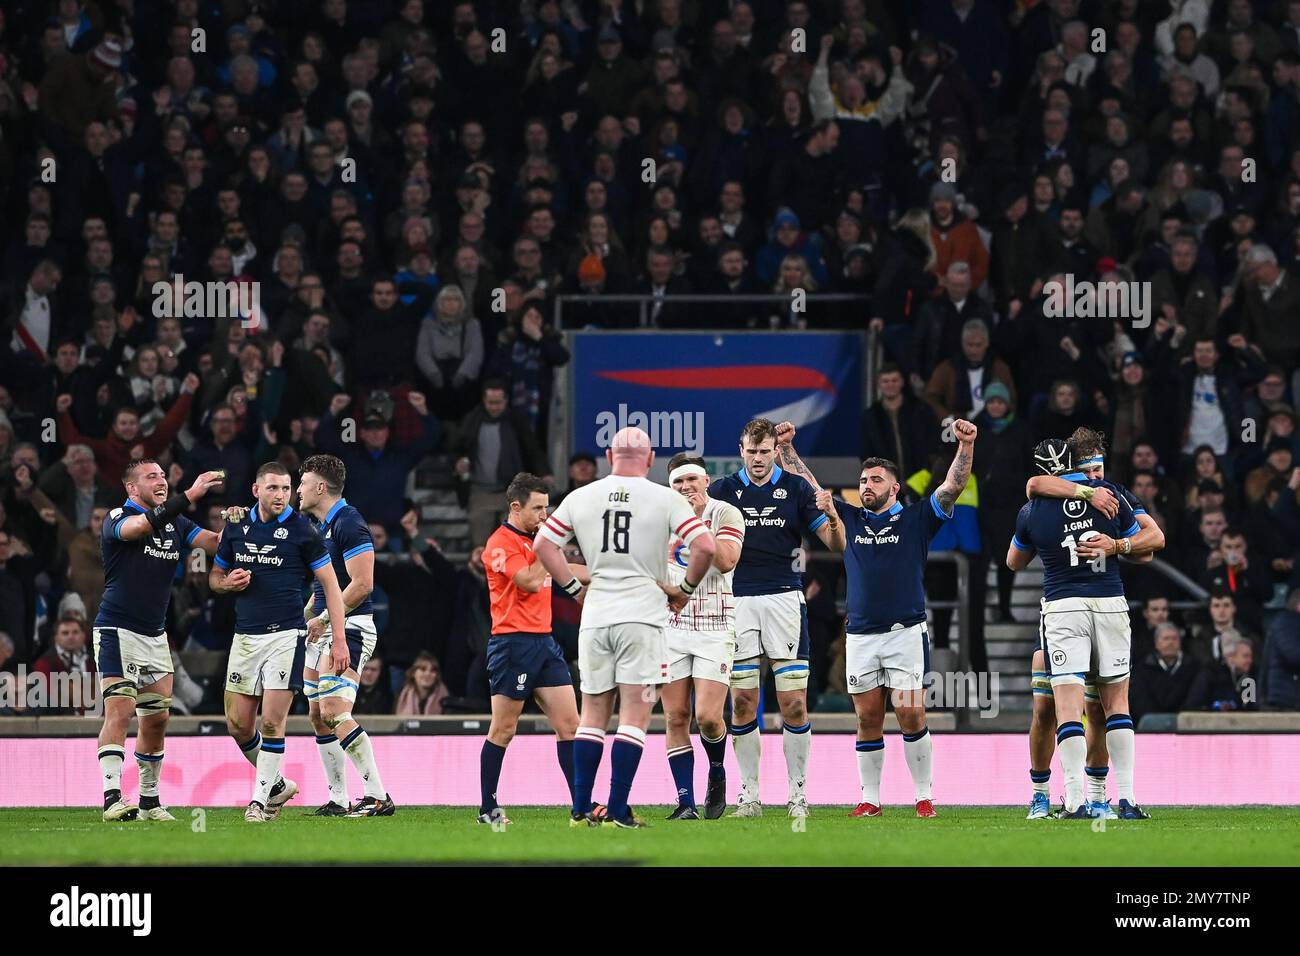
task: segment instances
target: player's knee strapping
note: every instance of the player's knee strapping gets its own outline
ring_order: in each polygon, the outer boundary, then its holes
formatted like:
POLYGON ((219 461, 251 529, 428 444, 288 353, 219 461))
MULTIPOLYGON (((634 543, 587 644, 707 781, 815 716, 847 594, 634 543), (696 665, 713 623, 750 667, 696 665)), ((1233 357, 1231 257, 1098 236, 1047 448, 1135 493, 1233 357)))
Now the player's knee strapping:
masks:
POLYGON ((760 659, 757 657, 737 662, 732 665, 731 686, 736 689, 757 689, 760 685, 760 659))
POLYGON ((1031 676, 1031 688, 1033 696, 1051 696, 1052 692, 1052 685, 1048 672, 1043 670, 1033 670, 1031 676))
POLYGON ((303 692, 305 696, 309 701, 318 699, 318 682, 303 678, 303 692))
POLYGON ((102 698, 105 702, 116 697, 125 698, 134 701, 138 698, 138 690, 136 686, 129 681, 119 681, 104 688, 102 692, 102 698))
POLYGON ((1086 702, 1094 703, 1100 702, 1100 697, 1097 688, 1095 680, 1091 680, 1084 683, 1084 697, 1086 702))
POLYGON ((337 700, 344 700, 350 703, 355 702, 358 684, 342 675, 321 675, 317 683, 315 696, 308 698, 323 702, 328 699, 337 700))
POLYGON ((354 719, 350 711, 341 714, 329 716, 324 716, 325 723, 329 726, 331 730, 335 730, 340 726, 354 719))
MULTIPOLYGON (((1125 673, 1108 677, 1100 677, 1096 678, 1096 684, 1115 684, 1127 680, 1130 676, 1129 671, 1125 673)), ((1099 695, 1089 699, 1100 700, 1099 695)))
POLYGON ((165 714, 169 712, 172 704, 172 697, 153 692, 137 693, 135 709, 137 717, 145 717, 157 714, 165 714))
POLYGON ((1086 682, 1084 674, 1078 673, 1067 673, 1069 674, 1053 675, 1050 679, 1050 683, 1053 688, 1065 686, 1084 686, 1086 682))
POLYGON ((773 673, 776 688, 778 692, 785 691, 806 690, 809 676, 809 670, 807 662, 799 660, 789 661, 773 662, 773 673))

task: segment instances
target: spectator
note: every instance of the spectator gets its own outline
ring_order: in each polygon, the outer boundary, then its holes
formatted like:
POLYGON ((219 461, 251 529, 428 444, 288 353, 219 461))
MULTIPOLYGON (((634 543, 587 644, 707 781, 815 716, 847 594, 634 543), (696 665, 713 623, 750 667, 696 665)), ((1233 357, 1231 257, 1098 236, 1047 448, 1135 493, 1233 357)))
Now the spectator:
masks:
POLYGON ((405 682, 398 696, 394 713, 401 716, 441 715, 444 701, 451 695, 441 677, 441 666, 435 656, 422 651, 406 673, 405 682))
POLYGON ((85 603, 87 618, 94 621, 105 586, 105 574, 102 562, 101 541, 102 524, 109 510, 105 505, 97 504, 92 509, 88 525, 77 531, 67 546, 67 585, 70 591, 79 595, 85 603))
POLYGON ((1153 632, 1154 650, 1144 655, 1133 669, 1130 705, 1131 715, 1138 724, 1147 713, 1175 713, 1182 710, 1201 668, 1199 662, 1185 655, 1182 649, 1182 632, 1176 624, 1166 621, 1156 625, 1153 632))
POLYGON ((416 348, 416 364, 430 387, 430 394, 441 417, 457 421, 472 407, 484 359, 484 347, 481 324, 469 311, 465 294, 457 285, 447 285, 440 290, 435 300, 432 313, 423 319, 416 348))
POLYGON ((1232 594, 1225 591, 1214 591, 1209 595, 1206 619, 1193 628, 1188 647, 1193 656, 1203 663, 1223 660, 1223 645, 1230 639, 1249 637, 1238 618, 1236 601, 1232 594))
POLYGON ((1254 557, 1249 551, 1247 537, 1239 527, 1228 527, 1222 532, 1217 549, 1208 555, 1206 569, 1198 583, 1213 593, 1227 593, 1233 596, 1237 611, 1244 625, 1255 632, 1261 631, 1263 606, 1272 600, 1272 569, 1263 561, 1255 562, 1254 557))
POLYGON ((504 381, 508 388, 510 409, 519 414, 537 436, 538 444, 544 447, 554 370, 567 364, 570 356, 559 335, 547 326, 542 311, 535 305, 530 305, 502 332, 487 372, 492 377, 504 381))
POLYGON ((60 436, 67 444, 84 444, 91 448, 98 466, 100 479, 107 485, 117 485, 128 461, 137 458, 156 456, 168 447, 186 419, 199 381, 196 375, 190 374, 182 383, 180 395, 165 417, 150 434, 141 435, 139 417, 133 408, 119 408, 113 418, 111 433, 103 439, 88 438, 78 430, 69 413, 72 401, 72 395, 60 395, 57 405, 60 436))
POLYGON ((1252 642, 1239 636, 1233 630, 1223 634, 1223 649, 1221 659, 1203 664, 1190 688, 1184 707, 1189 710, 1235 711, 1242 710, 1253 711, 1259 709, 1257 683, 1254 667, 1254 651, 1252 642))
POLYGON ((91 651, 89 628, 84 617, 65 615, 59 620, 50 649, 35 661, 33 672, 42 675, 46 683, 47 703, 45 714, 83 715, 92 705, 96 692, 93 682, 96 669, 94 657, 91 651), (60 675, 69 675, 71 681, 64 680, 60 675), (69 696, 62 698, 65 691, 69 696))
POLYGON ((972 421, 982 411, 987 400, 987 389, 997 384, 1005 394, 1001 397, 1007 406, 1002 416, 1017 405, 1011 370, 1005 363, 990 352, 988 325, 980 319, 969 319, 961 326, 960 354, 944 358, 935 368, 926 387, 925 398, 939 422, 954 416, 972 421))
POLYGON ((365 714, 387 714, 394 713, 394 700, 385 667, 385 661, 376 655, 367 660, 358 677, 358 686, 356 699, 351 709, 354 713, 365 714))
POLYGON ((419 392, 409 392, 406 398, 419 421, 421 430, 410 443, 390 442, 390 420, 372 406, 364 411, 361 422, 349 420, 348 427, 356 432, 360 441, 344 441, 340 416, 352 400, 346 395, 336 396, 314 432, 319 451, 339 456, 347 467, 349 501, 372 521, 380 523, 393 534, 399 528, 408 474, 437 443, 440 431, 437 419, 429 413, 425 397, 419 392))
POLYGON ((1270 621, 1265 648, 1266 664, 1266 694, 1265 701, 1269 706, 1289 710, 1300 710, 1300 587, 1289 591, 1285 608, 1270 621))
MULTIPOLYGON (((989 255, 974 223, 964 218, 956 203, 957 197, 955 189, 948 183, 938 182, 930 190, 930 236, 937 256, 932 270, 938 277, 946 277, 953 263, 968 264, 970 277, 966 292, 980 292, 988 275, 989 255)), ((952 293, 956 297, 965 298, 952 293)))
POLYGON ((98 478, 93 450, 85 444, 69 444, 65 450, 63 458, 42 472, 38 482, 40 488, 58 508, 64 519, 76 529, 84 529, 90 523, 92 512, 98 502, 104 502, 117 493, 116 485, 107 485, 98 478))
MULTIPOLYGON (((1028 428, 1018 416, 1009 389, 1001 380, 993 379, 983 389, 983 407, 973 420, 979 430, 976 444, 974 473, 980 497, 978 512, 982 548, 980 560, 972 570, 971 583, 982 592, 987 585, 987 567, 992 563, 997 569, 997 623, 1013 623, 1011 606, 1014 572, 1007 568, 1004 560, 1015 526, 1017 516, 1024 503, 1024 477, 1031 473, 1032 451, 1028 428)), ((972 607, 985 605, 983 599, 977 602, 972 597, 972 607)), ((982 614, 972 623, 983 625, 982 614)))
POLYGON ((906 391, 902 371, 897 365, 885 364, 877 375, 877 400, 864 411, 862 421, 862 457, 885 457, 899 465, 901 475, 909 475, 927 466, 930 454, 939 438, 938 425, 927 405, 906 391))
POLYGON ((481 404, 469 412, 461 422, 454 451, 460 457, 455 465, 463 505, 469 509, 470 541, 476 544, 483 543, 496 527, 505 508, 505 490, 510 478, 522 471, 549 476, 544 453, 526 419, 518 410, 509 407, 506 383, 496 378, 483 383, 481 404))

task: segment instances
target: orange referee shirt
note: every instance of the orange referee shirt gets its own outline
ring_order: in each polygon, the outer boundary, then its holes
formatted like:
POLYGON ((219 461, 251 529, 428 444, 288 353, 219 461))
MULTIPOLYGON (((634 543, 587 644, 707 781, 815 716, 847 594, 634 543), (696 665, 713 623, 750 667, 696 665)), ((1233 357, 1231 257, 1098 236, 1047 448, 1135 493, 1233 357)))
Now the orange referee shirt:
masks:
POLYGON ((483 556, 489 590, 493 635, 521 633, 550 634, 552 628, 551 593, 552 579, 547 574, 539 591, 530 593, 518 589, 513 579, 518 572, 534 564, 538 559, 534 553, 532 537, 505 522, 487 540, 483 556))

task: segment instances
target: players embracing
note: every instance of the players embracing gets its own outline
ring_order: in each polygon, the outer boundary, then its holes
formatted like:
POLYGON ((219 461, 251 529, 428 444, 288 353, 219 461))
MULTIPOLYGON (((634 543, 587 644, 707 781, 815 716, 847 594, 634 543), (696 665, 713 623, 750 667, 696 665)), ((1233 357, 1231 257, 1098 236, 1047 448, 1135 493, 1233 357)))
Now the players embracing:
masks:
MULTIPOLYGON (((1046 439, 1035 448, 1035 463, 1043 474, 1030 478, 1025 489, 1029 497, 1086 501, 1108 518, 1115 519, 1122 499, 1136 520, 1137 534, 1123 543, 1084 531, 1078 554, 1097 562, 1098 556, 1122 554, 1134 561, 1149 562, 1164 545, 1164 534, 1139 501, 1125 486, 1104 481, 1105 436, 1089 428, 1078 428, 1068 440, 1046 439)), ((1100 818, 1149 819, 1149 815, 1137 804, 1134 794, 1134 750, 1133 723, 1127 712, 1127 679, 1113 681, 1109 695, 1118 712, 1109 712, 1104 705, 1093 673, 1084 682, 1086 808, 1090 816, 1100 818), (1116 783, 1119 811, 1111 809, 1107 795, 1107 779, 1110 761, 1109 742, 1113 730, 1120 750, 1116 760, 1116 783)), ((1031 776, 1034 792, 1027 819, 1041 819, 1050 816, 1050 765, 1058 723, 1055 698, 1047 659, 1046 626, 1040 626, 1040 642, 1033 658, 1032 674, 1033 706, 1030 735, 1031 776)), ((1046 600, 1041 621, 1046 624, 1046 600)))
POLYGON ((1030 486, 1055 497, 1033 497, 1021 510, 1005 562, 1013 571, 1026 567, 1037 552, 1044 566, 1044 594, 1041 607, 1041 642, 1052 693, 1056 723, 1056 743, 1065 779, 1065 803, 1061 817, 1079 819, 1110 815, 1109 806, 1087 798, 1084 784, 1089 753, 1083 723, 1086 682, 1094 681, 1106 720, 1105 748, 1115 768, 1120 818, 1146 819, 1133 794, 1134 742, 1133 723, 1128 714, 1128 680, 1131 667, 1131 625, 1116 557, 1142 555, 1163 547, 1163 535, 1153 521, 1145 525, 1137 519, 1131 497, 1099 477, 1103 452, 1100 435, 1082 429, 1072 437, 1068 449, 1072 459, 1089 464, 1097 478, 1072 469, 1043 483, 1039 475, 1030 486))

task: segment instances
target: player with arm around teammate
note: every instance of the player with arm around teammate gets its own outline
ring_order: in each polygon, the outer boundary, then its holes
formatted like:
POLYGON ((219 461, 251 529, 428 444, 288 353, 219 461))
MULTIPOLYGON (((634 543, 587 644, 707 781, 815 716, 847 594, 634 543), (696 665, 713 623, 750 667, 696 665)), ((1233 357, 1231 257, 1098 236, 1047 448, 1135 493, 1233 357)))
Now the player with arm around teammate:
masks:
POLYGON ((256 771, 253 794, 243 819, 257 824, 274 819, 282 807, 297 791, 296 783, 279 775, 285 749, 284 729, 295 692, 302 688, 306 633, 301 603, 302 587, 310 574, 323 586, 332 639, 322 671, 345 674, 349 663, 342 596, 327 548, 308 518, 290 506, 291 481, 288 469, 277 461, 259 467, 252 490, 257 501, 241 524, 226 526, 208 580, 215 593, 236 593, 236 630, 230 653, 225 694, 225 712, 229 732, 256 771), (256 726, 259 698, 262 706, 261 729, 256 726))
MULTIPOLYGON (((669 460, 669 486, 688 501, 697 516, 714 535, 716 548, 712 566, 684 609, 671 615, 668 624, 669 682, 662 690, 668 758, 676 789, 678 805, 668 819, 699 819, 694 797, 694 752, 689 736, 692 702, 709 766, 704 815, 707 820, 721 818, 726 806, 726 778, 724 766, 726 735, 724 711, 735 647, 735 617, 731 583, 733 570, 741 554, 744 538, 744 518, 732 504, 707 496, 710 481, 703 458, 680 453, 669 460)), ((668 555, 667 578, 669 585, 680 585, 690 558, 690 547, 674 539, 668 555)))
POLYGON ((101 556, 105 573, 105 588, 93 628, 93 647, 104 709, 104 721, 99 735, 97 756, 103 783, 103 821, 112 822, 141 818, 153 821, 176 820, 160 802, 159 786, 173 682, 173 665, 165 624, 171 589, 179 562, 191 546, 215 555, 219 541, 218 534, 201 528, 186 516, 187 509, 224 480, 224 471, 211 471, 200 474, 187 492, 170 494, 166 474, 156 460, 148 458, 129 461, 122 476, 128 499, 107 514, 101 530, 101 556), (132 712, 139 718, 135 752, 140 776, 139 806, 122 799, 121 774, 132 712))
POLYGON ((303 612, 307 627, 303 684, 331 799, 312 814, 320 816, 392 816, 396 808, 383 785, 369 736, 352 716, 360 672, 375 651, 377 636, 370 599, 374 577, 374 545, 366 519, 342 497, 346 482, 346 468, 342 460, 332 455, 320 454, 308 457, 300 466, 299 500, 302 513, 308 516, 323 540, 340 587, 345 616, 344 631, 349 661, 344 672, 333 670, 322 639, 330 618, 321 581, 313 581, 313 595, 303 612), (363 780, 364 796, 355 806, 348 806, 345 753, 363 780))
MULTIPOLYGON (((844 525, 837 549, 845 553, 847 599, 846 644, 847 683, 858 720, 856 752, 862 796, 851 817, 876 817, 882 814, 880 787, 884 758, 885 689, 889 689, 902 733, 906 758, 913 781, 916 817, 936 817, 932 801, 932 742, 926 723, 923 686, 930 663, 924 580, 929 542, 952 513, 952 509, 968 482, 978 428, 960 418, 952 424, 958 447, 943 483, 926 499, 906 506, 897 501, 902 477, 896 464, 884 458, 868 458, 862 464, 859 483, 860 509, 841 501, 832 502, 844 525)), ((792 441, 782 444, 783 455, 794 455, 792 441)))
POLYGON ((679 611, 704 580, 715 554, 714 538, 683 496, 646 478, 655 456, 648 435, 638 428, 621 428, 605 455, 612 468, 610 475, 570 492, 539 530, 534 549, 549 574, 571 596, 584 590, 568 566, 561 548, 576 537, 592 579, 586 591, 578 641, 582 699, 580 722, 574 745, 574 804, 570 823, 627 828, 644 827, 627 805, 659 686, 668 680, 668 651, 665 633, 669 610, 679 611), (619 697, 620 724, 611 751, 611 785, 605 820, 594 817, 591 793, 616 690, 619 697), (665 555, 674 536, 692 550, 684 579, 676 588, 661 585, 665 555))
MULTIPOLYGON (((1164 545, 1163 532, 1134 495, 1122 485, 1114 485, 1114 495, 1108 487, 1077 484, 1060 475, 1076 472, 1095 480, 1104 479, 1105 437, 1091 429, 1079 428, 1067 440, 1047 439, 1035 449, 1036 462, 1044 474, 1031 478, 1026 487, 1027 497, 1086 498, 1110 517, 1119 509, 1115 494, 1123 496, 1140 526, 1140 536, 1129 542, 1129 560, 1148 563, 1164 545)), ((1035 790, 1027 820, 1050 816, 1050 759, 1054 749, 1055 707, 1046 667, 1046 656, 1041 645, 1033 660, 1033 713, 1030 732, 1031 778, 1035 790)), ((1127 716, 1127 691, 1120 715, 1108 722, 1095 684, 1090 680, 1084 687, 1086 723, 1086 768, 1089 810, 1094 816, 1113 820, 1119 816, 1110 806, 1106 791, 1109 762, 1106 735, 1110 728, 1132 723, 1127 716)), ((1080 555, 1094 560, 1100 553, 1122 551, 1123 545, 1099 536, 1080 545, 1080 555)), ((1121 811, 1128 820, 1149 818, 1133 800, 1131 775, 1121 795, 1121 811)))
POLYGON ((1093 677, 1107 721, 1106 742, 1121 794, 1121 813, 1142 812, 1131 799, 1133 756, 1132 720, 1127 717, 1127 680, 1131 665, 1128 609, 1116 562, 1106 560, 1109 555, 1149 549, 1163 539, 1158 530, 1141 528, 1127 500, 1110 487, 1073 470, 1060 477, 1088 487, 1083 493, 1065 500, 1035 497, 1022 508, 1006 559, 1008 567, 1019 571, 1039 552, 1044 566, 1044 595, 1042 604, 1041 631, 1057 724, 1056 740, 1065 777, 1065 805, 1061 817, 1083 819, 1095 815, 1084 794, 1086 744, 1083 726, 1084 684, 1093 677), (1105 488, 1119 505, 1113 518, 1096 504, 1097 488, 1105 488))
MULTIPOLYGON (((561 647, 552 635, 552 579, 533 548, 536 533, 548 516, 549 487, 541 478, 523 471, 514 477, 505 491, 509 512, 501 526, 487 539, 483 555, 489 591, 492 629, 486 652, 491 695, 492 719, 480 756, 481 800, 477 822, 487 824, 511 824, 497 800, 499 777, 506 750, 516 731, 519 717, 528 698, 535 699, 555 730, 557 757, 573 800, 573 739, 580 723, 571 675, 561 647)), ((568 573, 582 585, 590 581, 585 566, 568 564, 568 573)))

